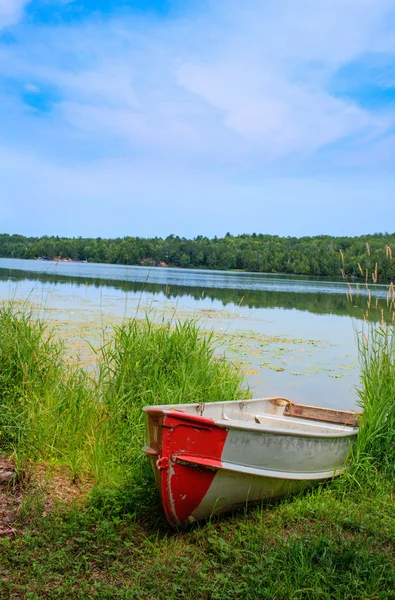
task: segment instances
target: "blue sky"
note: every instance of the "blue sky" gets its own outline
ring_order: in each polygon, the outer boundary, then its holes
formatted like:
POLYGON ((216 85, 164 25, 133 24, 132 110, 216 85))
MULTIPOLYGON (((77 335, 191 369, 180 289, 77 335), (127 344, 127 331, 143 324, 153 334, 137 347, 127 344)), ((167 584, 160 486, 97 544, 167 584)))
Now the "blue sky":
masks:
POLYGON ((202 0, 7 0, 0 3, 0 232, 30 235, 111 236, 219 235, 254 231, 282 235, 351 235, 395 230, 395 0, 202 0))

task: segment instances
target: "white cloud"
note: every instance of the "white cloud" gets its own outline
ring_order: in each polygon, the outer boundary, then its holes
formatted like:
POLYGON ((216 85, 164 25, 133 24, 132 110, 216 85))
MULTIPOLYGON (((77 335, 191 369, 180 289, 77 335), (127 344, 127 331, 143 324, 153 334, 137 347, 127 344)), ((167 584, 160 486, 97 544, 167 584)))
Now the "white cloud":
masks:
POLYGON ((26 83, 25 86, 26 91, 33 93, 38 93, 39 91, 39 90, 38 86, 35 85, 30 83, 26 83))
MULTIPOLYGON (((239 8, 233 3, 232 35, 221 41, 219 51, 192 61, 184 61, 178 71, 178 82, 214 107, 222 111, 224 124, 248 140, 267 156, 277 156, 291 151, 310 152, 354 134, 381 133, 394 124, 394 118, 389 115, 378 117, 351 102, 334 97, 328 90, 328 80, 340 66, 366 53, 384 49, 383 36, 386 32, 386 17, 391 9, 395 9, 395 2, 387 0, 336 0, 326 1, 300 0, 297 4, 290 0, 281 0, 275 4, 261 3, 248 3, 239 8)), ((385 51, 395 53, 395 36, 389 38, 385 51)))
POLYGON ((296 60, 311 61, 323 61, 328 64, 338 64, 351 59, 367 50, 382 50, 395 51, 395 42, 388 19, 395 8, 395 0, 307 0, 278 0, 274 3, 254 1, 241 3, 237 0, 229 0, 223 3, 213 2, 218 18, 227 20, 234 33, 232 42, 240 49, 240 45, 254 49, 261 56, 276 61, 291 58, 290 68, 294 68, 296 60))
POLYGON ((0 0, 0 30, 11 25, 13 25, 18 22, 22 15, 24 6, 28 3, 29 0, 0 0))
POLYGON ((323 0, 318 3, 312 0, 300 0, 297 5, 290 0, 281 0, 274 5, 255 1, 243 4, 230 0, 224 3, 212 2, 210 12, 191 23, 184 19, 166 23, 141 21, 134 18, 78 24, 73 26, 25 30, 26 36, 16 60, 11 57, 7 71, 54 87, 58 93, 56 117, 87 138, 94 140, 119 139, 137 151, 151 148, 153 152, 191 154, 192 161, 198 155, 224 163, 246 162, 246 166, 259 160, 264 164, 289 153, 300 152, 303 156, 349 136, 381 135, 394 121, 390 115, 377 116, 348 101, 334 97, 328 90, 328 79, 339 66, 363 54, 383 47, 383 39, 388 39, 387 51, 395 51, 395 44, 386 33, 386 16, 395 3, 389 0, 323 0))
MULTIPOLYGON (((388 172, 392 168, 384 153, 393 146, 394 115, 388 111, 367 110, 356 103, 333 95, 329 82, 339 68, 370 53, 384 53, 395 58, 394 0, 280 0, 272 3, 259 0, 210 0, 204 13, 164 21, 131 16, 96 19, 60 26, 27 25, 14 28, 18 44, 0 47, 0 74, 13 81, 12 93, 0 91, 0 136, 6 150, 0 158, 0 172, 7 173, 7 156, 13 156, 13 182, 9 182, 10 196, 20 195, 23 185, 28 186, 27 196, 44 203, 54 189, 52 207, 63 207, 69 197, 92 209, 95 197, 104 206, 106 199, 116 195, 131 210, 126 199, 138 196, 154 207, 161 203, 162 193, 186 200, 189 185, 206 197, 204 207, 209 215, 216 197, 243 197, 241 186, 231 188, 233 182, 257 173, 261 179, 276 172, 293 182, 290 186, 273 185, 266 190, 258 186, 244 194, 288 194, 307 162, 328 175, 345 165, 351 170, 373 171, 378 167, 370 149, 377 149, 388 172), (52 98, 52 110, 42 113, 24 104, 18 95, 18 85, 38 97, 52 98)), ((9 25, 20 17, 23 2, 14 2, 13 16, 7 16, 9 25)), ((12 4, 0 0, 0 22, 5 13, 1 8, 12 4)), ((182 201, 171 206, 179 212, 182 201)))
POLYGON ((224 125, 237 133, 259 151, 263 151, 266 158, 276 158, 280 155, 295 151, 310 153, 328 144, 355 133, 362 133, 366 130, 383 130, 390 122, 385 118, 378 118, 359 108, 350 102, 342 101, 317 87, 313 89, 292 83, 275 75, 271 76, 262 74, 256 65, 250 65, 246 68, 233 64, 206 67, 185 64, 179 71, 179 83, 202 98, 208 103, 222 111, 224 125), (256 85, 255 81, 260 81, 260 86, 256 85))

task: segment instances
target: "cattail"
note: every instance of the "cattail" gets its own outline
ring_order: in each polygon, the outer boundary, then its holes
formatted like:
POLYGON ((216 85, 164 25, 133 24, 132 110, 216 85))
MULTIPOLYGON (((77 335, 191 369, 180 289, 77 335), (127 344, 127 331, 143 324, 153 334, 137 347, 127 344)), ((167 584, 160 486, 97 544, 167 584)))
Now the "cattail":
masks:
POLYGON ((378 279, 378 264, 376 261, 375 269, 373 273, 372 271, 372 279, 374 284, 376 284, 378 279))
POLYGON ((369 288, 368 290, 368 299, 367 303, 368 309, 370 309, 371 303, 371 292, 369 288))
POLYGON ((341 249, 339 251, 343 266, 344 268, 344 255, 341 249))
POLYGON ((360 264, 361 263, 357 263, 359 270, 362 276, 364 276, 364 273, 362 268, 360 264))
POLYGON ((343 278, 344 279, 346 278, 345 271, 342 267, 340 270, 343 278))
POLYGON ((359 284, 356 284, 356 296, 359 297, 360 288, 359 284))
POLYGON ((386 257, 390 259, 391 261, 392 259, 392 250, 390 246, 388 245, 386 245, 386 257))
POLYGON ((349 283, 347 283, 348 288, 349 290, 349 294, 350 300, 351 302, 353 297, 352 290, 352 289, 349 283))
POLYGON ((370 248, 369 243, 366 243, 366 250, 369 257, 370 255, 370 248))

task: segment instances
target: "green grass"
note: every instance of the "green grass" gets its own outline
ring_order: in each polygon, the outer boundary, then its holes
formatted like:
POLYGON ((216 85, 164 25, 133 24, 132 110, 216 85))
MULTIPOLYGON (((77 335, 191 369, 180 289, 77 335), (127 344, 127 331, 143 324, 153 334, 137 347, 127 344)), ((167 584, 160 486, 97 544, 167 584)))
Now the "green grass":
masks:
POLYGON ((359 403, 362 412, 361 419, 361 426, 353 456, 353 464, 354 470, 361 478, 363 470, 368 478, 371 471, 377 469, 383 472, 391 479, 395 480, 395 333, 394 326, 369 324, 365 326, 365 331, 358 336, 359 352, 361 367, 360 385, 358 389, 359 403))
POLYGON ((42 461, 70 466, 72 477, 77 477, 88 472, 92 461, 90 450, 100 417, 100 408, 95 395, 96 385, 83 370, 73 367, 68 367, 62 359, 63 345, 55 339, 54 331, 49 328, 31 312, 14 304, 2 304, 0 315, 0 449, 12 452, 22 469, 24 461, 42 461))
POLYGON ((88 496, 71 506, 59 501, 48 510, 45 489, 23 480, 7 495, 16 497, 23 489, 23 498, 14 524, 18 534, 13 538, 0 538, 0 598, 21 599, 200 599, 393 599, 395 586, 394 450, 393 437, 394 345, 390 331, 373 332, 360 348, 362 364, 360 402, 365 412, 349 475, 305 493, 178 532, 172 531, 164 520, 149 464, 141 449, 145 435, 141 409, 143 405, 245 398, 241 375, 229 364, 214 357, 213 338, 202 335, 195 323, 154 325, 148 320, 126 322, 98 353, 98 377, 90 377, 77 366, 68 366, 62 359, 62 348, 50 330, 32 314, 9 304, 2 307, 0 318, 0 451, 18 458, 21 473, 42 463, 49 467, 66 466, 71 481, 91 481, 94 487, 88 496))
POLYGON ((67 365, 62 359, 62 346, 55 338, 53 331, 31 313, 11 303, 2 305, 0 321, 0 448, 14 454, 22 469, 23 461, 37 461, 69 467, 72 480, 88 478, 95 483, 94 499, 117 511, 130 509, 130 503, 146 494, 147 482, 152 482, 149 462, 142 452, 144 441, 144 421, 141 409, 144 405, 239 399, 249 394, 242 386, 242 377, 234 367, 224 360, 214 358, 213 336, 204 336, 194 322, 154 325, 148 318, 141 322, 132 320, 117 328, 111 340, 98 351, 99 377, 90 376, 77 365, 67 365))
POLYGON ((35 511, 33 517, 24 514, 25 534, 14 539, 0 541, 0 598, 61 599, 75 598, 164 599, 290 599, 392 599, 395 582, 395 526, 393 514, 394 495, 387 483, 376 479, 373 485, 361 492, 344 493, 337 484, 299 496, 177 533, 170 531, 160 516, 147 519, 105 517, 102 511, 91 506, 82 511, 59 508, 43 519, 35 511))
POLYGON ((3 448, 7 448, 19 446, 29 427, 29 413, 27 406, 36 395, 41 396, 58 381, 60 366, 61 347, 53 341, 51 335, 45 336, 46 329, 43 323, 34 319, 30 311, 19 309, 14 303, 1 305, 0 310, 0 408, 1 413, 0 432, 0 443, 3 448))
POLYGON ((206 401, 242 399, 248 395, 248 391, 242 387, 243 379, 237 370, 223 359, 215 359, 213 335, 204 336, 194 322, 155 325, 147 318, 141 322, 133 320, 116 329, 113 339, 99 351, 100 374, 98 385, 101 395, 102 410, 105 416, 101 429, 102 433, 97 438, 96 451, 100 457, 95 466, 95 479, 98 484, 93 495, 95 502, 117 512, 134 511, 141 512, 147 503, 147 483, 153 495, 153 501, 158 502, 150 467, 142 451, 145 440, 144 418, 141 408, 147 405, 188 403, 206 401))

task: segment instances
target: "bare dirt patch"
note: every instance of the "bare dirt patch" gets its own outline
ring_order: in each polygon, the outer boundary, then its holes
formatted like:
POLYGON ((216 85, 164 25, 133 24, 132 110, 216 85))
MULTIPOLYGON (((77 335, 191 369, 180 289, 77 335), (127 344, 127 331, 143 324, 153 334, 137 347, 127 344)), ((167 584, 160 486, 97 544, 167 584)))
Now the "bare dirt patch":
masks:
POLYGON ((16 483, 16 471, 13 463, 4 457, 0 455, 0 536, 7 536, 15 534, 16 530, 13 525, 20 506, 20 495, 17 490, 18 487, 16 483))
POLYGON ((24 525, 31 515, 38 516, 38 512, 43 518, 59 503, 66 505, 83 505, 87 495, 93 486, 92 482, 86 481, 72 481, 70 471, 67 467, 48 467, 42 464, 27 464, 22 475, 16 472, 15 464, 8 458, 0 455, 0 536, 7 537, 23 532, 24 525))

